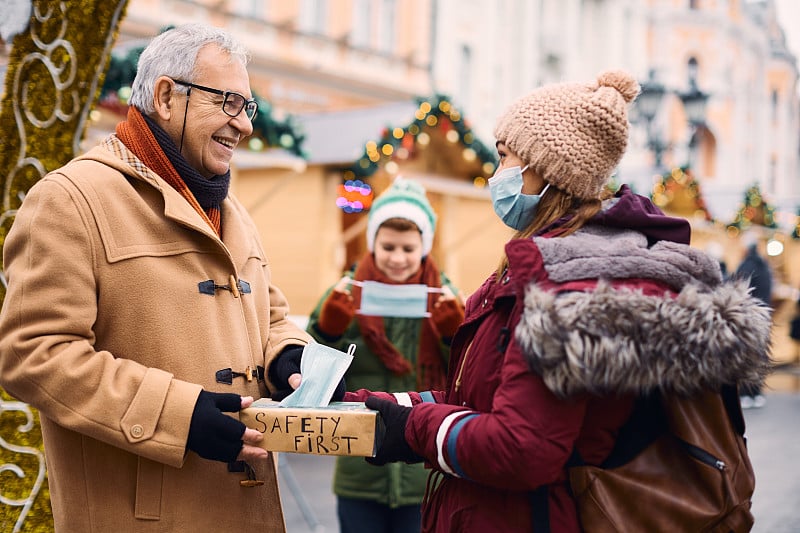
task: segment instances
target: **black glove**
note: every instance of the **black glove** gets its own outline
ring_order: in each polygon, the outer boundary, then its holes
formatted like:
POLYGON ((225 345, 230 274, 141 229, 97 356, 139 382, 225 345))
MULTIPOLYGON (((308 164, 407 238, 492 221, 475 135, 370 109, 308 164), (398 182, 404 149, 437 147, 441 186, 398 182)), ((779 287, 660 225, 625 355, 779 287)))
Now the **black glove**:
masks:
POLYGON ((277 385, 279 389, 287 389, 292 390, 288 382, 288 378, 293 374, 301 372, 300 367, 304 346, 291 345, 286 347, 282 351, 270 365, 269 376, 271 381, 277 385))
POLYGON ((335 389, 333 393, 330 401, 342 401, 346 392, 346 388, 345 377, 343 376, 335 389))
POLYGON ((271 364, 269 370, 269 380, 279 388, 271 394, 271 398, 276 401, 280 401, 294 391, 288 383, 288 378, 293 374, 300 373, 300 366, 303 350, 303 346, 292 345, 286 347, 282 351, 271 364))
POLYGON ((227 462, 235 461, 243 446, 242 437, 246 428, 243 423, 229 416, 223 414, 223 412, 237 412, 241 410, 241 396, 230 393, 216 393, 202 390, 196 402, 192 416, 187 443, 187 448, 195 452, 205 459, 227 462))
MULTIPOLYGON (((271 398, 276 401, 280 401, 293 392, 293 390, 289 384, 288 379, 292 374, 299 373, 303 350, 302 346, 291 345, 285 348, 271 364, 269 372, 270 380, 277 385, 278 390, 271 394, 271 398)), ((338 384, 332 395, 331 401, 341 401, 344 397, 346 390, 346 386, 344 376, 338 384)))
POLYGON ((367 457, 366 461, 374 465, 383 465, 389 462, 402 461, 408 463, 422 462, 423 458, 415 453, 410 447, 405 438, 405 432, 408 416, 413 408, 399 405, 391 401, 378 398, 370 395, 365 402, 366 407, 379 411, 384 424, 384 431, 383 438, 379 440, 379 446, 375 457, 367 457))

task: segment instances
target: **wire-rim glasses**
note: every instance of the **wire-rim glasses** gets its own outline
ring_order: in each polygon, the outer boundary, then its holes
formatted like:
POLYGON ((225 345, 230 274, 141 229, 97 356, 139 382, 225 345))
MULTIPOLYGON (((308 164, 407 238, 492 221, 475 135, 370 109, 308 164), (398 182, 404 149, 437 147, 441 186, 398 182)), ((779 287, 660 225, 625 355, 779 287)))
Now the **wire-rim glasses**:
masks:
POLYGON ((236 117, 244 110, 247 117, 252 121, 257 113, 258 105, 255 99, 247 99, 240 93, 229 91, 225 91, 196 84, 180 80, 172 79, 174 83, 196 89, 206 92, 223 96, 224 98, 222 105, 222 109, 224 113, 231 117, 236 117))

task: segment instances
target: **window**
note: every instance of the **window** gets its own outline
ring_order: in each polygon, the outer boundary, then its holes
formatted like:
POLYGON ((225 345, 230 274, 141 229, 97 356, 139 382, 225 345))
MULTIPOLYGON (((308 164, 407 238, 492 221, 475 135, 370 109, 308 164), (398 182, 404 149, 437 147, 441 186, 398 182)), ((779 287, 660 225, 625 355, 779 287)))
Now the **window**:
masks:
POLYGON ((687 76, 688 84, 690 88, 697 87, 697 83, 698 73, 699 68, 697 59, 695 57, 691 57, 687 63, 687 76))
POLYGON ((371 44, 372 10, 373 2, 370 0, 355 0, 353 7, 353 26, 351 32, 351 42, 354 46, 362 48, 368 48, 371 44))
POLYGON ((267 0, 235 0, 232 4, 232 12, 238 15, 250 18, 261 19, 264 17, 267 0))
POLYGON ((775 89, 773 89, 771 93, 771 114, 773 123, 778 122, 779 92, 775 89))
POLYGON ((396 13, 396 0, 383 0, 382 3, 380 17, 380 49, 382 52, 391 53, 394 49, 396 45, 395 40, 395 21, 397 20, 396 13))
POLYGON ((769 173, 767 187, 767 192, 771 194, 775 194, 776 190, 777 180, 777 162, 776 157, 777 156, 773 155, 770 160, 769 167, 769 173))
POLYGON ((327 2, 324 0, 302 0, 300 7, 299 22, 300 30, 305 33, 318 34, 325 34, 327 18, 327 2))
POLYGON ((469 102, 471 97, 470 91, 473 86, 471 78, 473 65, 472 64, 472 54, 470 46, 465 44, 461 48, 461 56, 458 77, 462 94, 462 101, 469 102))

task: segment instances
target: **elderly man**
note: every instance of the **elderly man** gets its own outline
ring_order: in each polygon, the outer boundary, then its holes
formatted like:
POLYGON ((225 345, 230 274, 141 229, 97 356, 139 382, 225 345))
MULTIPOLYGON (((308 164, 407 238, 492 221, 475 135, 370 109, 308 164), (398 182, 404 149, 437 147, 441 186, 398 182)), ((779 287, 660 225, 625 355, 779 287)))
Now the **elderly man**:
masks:
POLYGON ((227 414, 249 406, 255 397, 286 393, 296 381, 300 356, 310 337, 287 319, 288 303, 271 279, 269 264, 252 220, 229 190, 229 164, 238 143, 252 133, 257 106, 250 91, 246 51, 224 31, 207 25, 193 24, 172 29, 156 37, 141 55, 127 119, 102 144, 41 179, 28 193, 5 243, 4 260, 9 287, 0 318, 0 386, 40 410, 56 529, 63 531, 285 531, 273 457, 257 445, 263 436, 227 414))

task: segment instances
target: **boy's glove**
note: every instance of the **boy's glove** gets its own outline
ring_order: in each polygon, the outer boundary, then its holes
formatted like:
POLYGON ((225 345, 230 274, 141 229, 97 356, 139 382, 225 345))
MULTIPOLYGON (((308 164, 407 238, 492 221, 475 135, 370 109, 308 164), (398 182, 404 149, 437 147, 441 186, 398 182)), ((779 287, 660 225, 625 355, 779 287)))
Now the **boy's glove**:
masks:
POLYGON ((230 393, 216 393, 202 390, 195 405, 190 424, 189 433, 186 447, 206 459, 227 462, 235 461, 243 446, 242 437, 246 428, 243 423, 229 416, 223 414, 223 412, 237 412, 241 410, 241 396, 230 393))
POLYGON ((338 337, 342 336, 353 319, 355 315, 355 305, 351 295, 337 290, 333 290, 328 297, 321 308, 317 326, 321 332, 331 337, 338 337))
POLYGON ((434 305, 431 313, 433 321, 441 337, 451 339, 454 335, 458 327, 463 323, 464 317, 464 310, 455 299, 445 299, 438 302, 434 305))
POLYGON ((391 401, 371 396, 366 399, 365 404, 368 408, 379 411, 384 427, 385 432, 379 442, 379 446, 375 457, 367 457, 366 461, 371 464, 380 466, 390 462, 402 461, 408 463, 422 462, 423 458, 415 453, 408 444, 405 438, 405 431, 408 417, 412 408, 399 405, 391 401))

